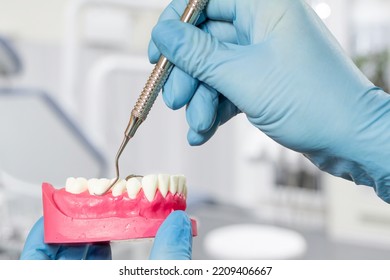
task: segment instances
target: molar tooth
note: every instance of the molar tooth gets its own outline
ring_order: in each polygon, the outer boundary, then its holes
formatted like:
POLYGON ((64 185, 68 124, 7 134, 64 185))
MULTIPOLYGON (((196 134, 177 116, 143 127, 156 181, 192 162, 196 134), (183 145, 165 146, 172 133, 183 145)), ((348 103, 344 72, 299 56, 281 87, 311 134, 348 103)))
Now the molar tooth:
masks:
POLYGON ((111 181, 110 180, 105 178, 99 179, 94 178, 89 180, 88 181, 88 190, 91 195, 102 195, 107 189, 110 184, 111 181))
POLYGON ((65 188, 66 191, 71 192, 72 189, 76 181, 77 180, 73 177, 70 177, 66 179, 65 188))
POLYGON ((178 180, 178 188, 177 192, 180 194, 183 193, 184 186, 186 185, 186 177, 182 175, 178 175, 179 179, 178 180))
POLYGON ((87 181, 88 189, 89 193, 92 195, 94 194, 93 191, 95 185, 98 184, 98 179, 96 178, 92 178, 87 181))
MULTIPOLYGON (((125 192, 126 188, 126 184, 127 184, 126 180, 119 180, 112 188, 112 195, 116 197, 121 195, 125 192)), ((112 183, 111 181, 110 183, 112 183)))
POLYGON ((153 200, 157 189, 157 182, 158 180, 157 175, 153 174, 149 175, 147 175, 142 178, 142 187, 145 195, 148 200, 151 201, 153 200))
POLYGON ((170 175, 166 174, 158 174, 158 187, 160 191, 160 192, 164 198, 165 198, 169 189, 169 187, 170 175))
POLYGON ((89 179, 87 183, 88 185, 88 190, 91 195, 94 195, 94 190, 96 185, 98 184, 99 180, 100 179, 94 178, 90 179, 89 179))
POLYGON ((178 188, 179 180, 179 176, 177 175, 173 175, 169 177, 171 178, 170 179, 169 190, 172 194, 173 195, 177 192, 178 188))
POLYGON ((133 177, 126 181, 126 187, 128 195, 131 199, 135 199, 141 188, 141 183, 138 178, 133 177))
POLYGON ((75 194, 79 194, 87 190, 88 189, 87 184, 87 180, 84 178, 81 177, 77 178, 71 177, 66 180, 66 184, 65 189, 66 191, 75 194))

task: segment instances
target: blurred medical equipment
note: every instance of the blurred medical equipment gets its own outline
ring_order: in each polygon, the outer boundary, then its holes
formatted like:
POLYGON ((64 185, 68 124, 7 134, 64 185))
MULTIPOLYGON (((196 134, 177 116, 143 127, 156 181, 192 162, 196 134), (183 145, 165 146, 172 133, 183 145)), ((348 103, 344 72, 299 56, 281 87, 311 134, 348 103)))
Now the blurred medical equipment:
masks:
MULTIPOLYGON (((12 217, 21 213, 18 210, 24 209, 23 205, 18 205, 18 209, 12 209, 8 206, 15 203, 14 197, 9 184, 11 177, 0 169, 0 259, 16 258, 21 245, 21 231, 19 231, 20 227, 13 221, 12 217)), ((7 38, 0 36, 0 89, 6 87, 10 78, 19 74, 22 70, 22 66, 20 58, 11 41, 7 38)), ((23 184, 16 187, 23 187, 23 184)), ((25 193, 29 193, 28 188, 25 193)))
POLYGON ((38 219, 42 214, 41 207, 41 200, 40 185, 27 182, 14 177, 2 170, 0 170, 0 253, 0 259, 16 259, 18 258, 28 232, 34 220, 38 219))
POLYGON ((106 172, 106 165, 103 157, 88 140, 77 126, 72 122, 53 98, 43 90, 26 87, 21 87, 7 83, 7 79, 15 78, 22 73, 22 62, 19 54, 9 41, 1 38, 0 43, 0 68, 5 81, 0 87, 0 127, 2 131, 0 150, 0 197, 1 201, 0 210, 0 258, 17 258, 32 222, 42 215, 41 207, 41 183, 47 180, 52 180, 61 187, 67 176, 87 174, 92 177, 104 176, 106 172))
POLYGON ((14 48, 9 40, 0 36, 0 76, 6 77, 20 73, 22 66, 20 58, 16 52, 15 52, 14 48))
POLYGON ((237 160, 235 162, 235 184, 240 187, 234 188, 232 204, 245 208, 257 215, 260 219, 271 222, 276 222, 290 226, 297 226, 308 229, 325 227, 325 203, 323 191, 320 180, 321 172, 299 153, 284 148, 246 122, 235 127, 237 135, 241 140, 236 145, 237 160))
POLYGON ((0 194, 3 198, 2 210, 1 227, 3 232, 0 236, 1 244, 7 244, 11 246, 5 250, 14 256, 19 252, 33 220, 37 219, 42 214, 41 197, 41 183, 52 180, 58 186, 62 186, 67 176, 76 176, 101 177, 105 175, 106 169, 105 160, 74 124, 70 122, 59 106, 46 94, 42 91, 29 89, 0 89, 0 110, 1 114, 0 125, 2 132, 0 151, 0 165, 1 185, 0 194))
POLYGON ((364 186, 357 186, 350 182, 331 176, 324 176, 322 181, 325 191, 325 195, 327 203, 327 232, 332 240, 339 240, 353 244, 357 244, 390 250, 390 205, 379 199, 373 191, 364 186), (344 197, 348 197, 347 201, 344 197))

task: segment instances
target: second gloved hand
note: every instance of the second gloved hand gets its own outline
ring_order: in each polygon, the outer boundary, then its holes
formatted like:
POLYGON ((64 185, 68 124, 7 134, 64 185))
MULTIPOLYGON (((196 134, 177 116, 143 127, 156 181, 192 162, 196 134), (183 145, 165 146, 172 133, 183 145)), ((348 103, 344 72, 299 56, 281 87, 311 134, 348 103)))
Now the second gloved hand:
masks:
POLYGON ((361 73, 347 56, 322 22, 308 4, 303 0, 210 0, 205 12, 198 22, 199 28, 179 22, 179 17, 188 1, 174 0, 161 16, 153 32, 149 52, 150 61, 155 63, 161 53, 176 65, 163 89, 163 97, 169 107, 177 109, 187 105, 187 120, 189 125, 188 140, 191 145, 201 145, 213 135, 219 126, 238 113, 244 112, 250 122, 273 139, 286 147, 304 154, 321 169, 341 177, 374 187, 380 197, 390 203, 390 147, 388 123, 390 123, 390 98, 386 93, 376 87, 361 73))

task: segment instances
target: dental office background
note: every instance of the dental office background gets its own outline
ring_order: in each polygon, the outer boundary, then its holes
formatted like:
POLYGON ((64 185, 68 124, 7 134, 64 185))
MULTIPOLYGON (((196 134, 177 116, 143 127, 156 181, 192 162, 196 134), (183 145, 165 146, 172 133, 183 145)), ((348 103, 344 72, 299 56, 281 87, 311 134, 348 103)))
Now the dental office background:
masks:
MULTIPOLYGON (((114 157, 121 140, 132 108, 152 68, 147 59, 147 48, 151 31, 163 9, 169 2, 164 0, 0 0, 0 259, 17 259, 30 228, 42 214, 41 197, 41 182, 48 182, 62 188, 67 177, 115 177, 114 157)), ((210 141, 199 147, 190 147, 186 140, 187 127, 184 110, 172 111, 165 106, 160 95, 148 118, 131 141, 119 161, 122 175, 160 173, 185 174, 188 185, 188 212, 199 221, 199 236, 194 239, 194 259, 385 259, 390 257, 390 206, 379 199, 371 188, 355 185, 319 171, 301 155, 283 148, 252 127, 243 116, 239 116, 219 129, 210 141)), ((347 52, 370 79, 388 92, 390 88, 390 0, 308 0, 347 52)), ((119 259, 146 259, 152 241, 113 243, 113 257, 119 259)))

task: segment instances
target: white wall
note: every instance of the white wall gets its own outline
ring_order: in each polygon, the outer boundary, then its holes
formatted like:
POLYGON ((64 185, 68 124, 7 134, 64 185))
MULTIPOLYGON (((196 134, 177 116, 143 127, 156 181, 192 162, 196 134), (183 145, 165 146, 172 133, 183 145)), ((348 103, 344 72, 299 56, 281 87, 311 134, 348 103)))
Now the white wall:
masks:
POLYGON ((56 42, 61 39, 63 29, 62 24, 63 12, 67 3, 69 3, 69 0, 0 0, 0 33, 4 33, 21 39, 45 42, 56 42))

